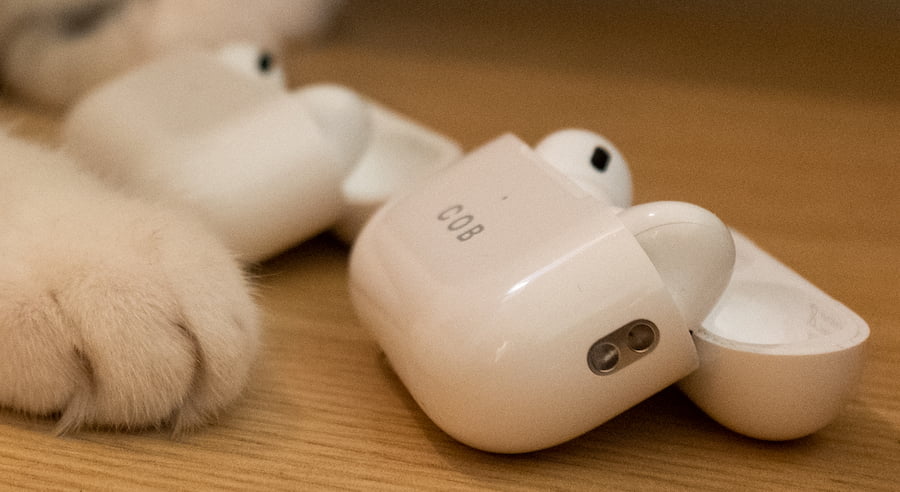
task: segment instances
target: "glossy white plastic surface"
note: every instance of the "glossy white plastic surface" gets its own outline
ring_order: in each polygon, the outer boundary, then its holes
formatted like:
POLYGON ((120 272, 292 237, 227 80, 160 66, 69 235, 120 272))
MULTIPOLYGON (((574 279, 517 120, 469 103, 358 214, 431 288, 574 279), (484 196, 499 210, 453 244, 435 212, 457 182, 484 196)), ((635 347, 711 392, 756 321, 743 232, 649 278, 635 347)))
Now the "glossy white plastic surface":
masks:
POLYGON ((535 152, 575 183, 599 200, 605 201, 616 207, 625 208, 632 206, 632 184, 630 170, 620 151, 607 139, 591 131, 580 129, 564 129, 549 135, 540 141, 535 147, 535 152), (595 154, 602 161, 598 163, 595 154))
POLYGON ((679 387, 702 409, 717 421, 741 434, 765 440, 784 440, 802 437, 817 431, 835 419, 854 392, 862 369, 864 346, 869 334, 868 325, 857 315, 769 255, 741 234, 733 232, 737 254, 733 277, 721 299, 693 335, 701 361, 699 369, 679 383, 679 387))
POLYGON ((63 134, 67 150, 104 178, 135 192, 186 208, 207 222, 244 261, 260 261, 274 255, 307 238, 333 227, 349 242, 378 205, 438 169, 458 159, 462 153, 456 143, 342 87, 331 85, 312 86, 289 92, 280 84, 277 68, 253 75, 257 60, 248 49, 230 47, 222 53, 186 52, 152 62, 100 87, 76 105, 67 118, 63 134), (242 71, 240 63, 252 64, 242 71))
POLYGON ((735 257, 734 244, 726 226, 712 213, 695 205, 679 202, 651 202, 626 209, 619 213, 619 218, 635 237, 653 262, 657 271, 663 279, 689 327, 697 326, 708 314, 730 280, 735 257))
POLYGON ((353 248, 350 269, 352 299, 362 322, 368 327, 412 396, 433 421, 456 439, 483 450, 508 453, 532 451, 558 444, 588 431, 688 374, 698 366, 690 335, 677 306, 647 253, 612 209, 553 168, 521 140, 509 135, 496 139, 425 182, 419 190, 390 202, 366 225, 353 248), (593 373, 586 359, 592 344, 629 322, 643 319, 652 321, 659 329, 658 345, 635 362, 607 375, 593 373))

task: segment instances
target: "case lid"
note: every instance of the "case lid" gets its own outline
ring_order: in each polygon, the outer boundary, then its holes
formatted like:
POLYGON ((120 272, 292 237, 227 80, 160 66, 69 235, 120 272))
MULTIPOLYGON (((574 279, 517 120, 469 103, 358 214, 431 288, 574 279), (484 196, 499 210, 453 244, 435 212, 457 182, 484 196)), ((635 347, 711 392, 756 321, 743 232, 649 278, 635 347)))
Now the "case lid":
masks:
POLYGON ((869 327, 859 316, 765 252, 740 233, 732 231, 736 250, 736 260, 733 276, 721 299, 693 335, 701 361, 699 369, 678 384, 697 405, 722 424, 738 432, 761 439, 782 440, 802 437, 818 430, 833 420, 856 388, 863 362, 863 346, 869 335, 869 327))

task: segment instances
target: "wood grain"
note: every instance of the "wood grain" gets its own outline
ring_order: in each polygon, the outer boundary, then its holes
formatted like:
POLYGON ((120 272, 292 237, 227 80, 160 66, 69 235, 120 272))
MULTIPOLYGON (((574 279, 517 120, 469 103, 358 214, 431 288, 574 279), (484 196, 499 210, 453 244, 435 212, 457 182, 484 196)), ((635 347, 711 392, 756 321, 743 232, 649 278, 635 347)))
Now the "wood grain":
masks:
MULTIPOLYGON (((459 445, 433 425, 409 397, 354 316, 346 291, 348 249, 326 234, 257 268, 260 300, 265 310, 265 348, 246 396, 219 424, 177 441, 162 433, 116 434, 89 431, 61 438, 51 436, 52 421, 0 412, 0 481, 11 487, 30 489, 320 489, 738 489, 900 490, 900 222, 900 13, 893 2, 825 2, 751 6, 738 2, 700 2, 675 7, 665 2, 492 2, 383 1, 350 3, 334 34, 314 46, 293 46, 285 65, 293 85, 329 80, 348 85, 459 140, 468 150, 508 130, 530 141, 563 126, 587 127, 604 133, 624 151, 633 169, 637 202, 674 198, 705 206, 862 316, 872 327, 868 361, 858 393, 834 423, 809 438, 783 443, 760 442, 734 434, 709 419, 676 390, 668 389, 581 438, 552 449, 520 456, 490 455, 459 445)), ((7 102, 0 109, 2 122, 16 122, 18 133, 53 140, 57 116, 7 102)))

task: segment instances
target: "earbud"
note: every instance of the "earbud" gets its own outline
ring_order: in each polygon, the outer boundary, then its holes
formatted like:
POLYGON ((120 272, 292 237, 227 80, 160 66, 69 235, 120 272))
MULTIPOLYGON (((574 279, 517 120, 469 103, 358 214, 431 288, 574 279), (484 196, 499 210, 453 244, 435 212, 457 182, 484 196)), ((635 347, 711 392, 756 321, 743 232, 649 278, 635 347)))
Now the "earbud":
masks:
POLYGON ((217 58, 223 62, 227 67, 234 69, 238 73, 262 81, 268 81, 276 87, 286 87, 286 82, 284 72, 271 52, 259 48, 251 44, 243 43, 231 43, 219 49, 216 54, 217 58))
POLYGON ((359 317, 385 352, 395 371, 423 410, 440 427, 460 441, 482 450, 510 453, 533 451, 558 444, 588 431, 696 370, 699 358, 691 336, 692 323, 705 317, 729 277, 735 253, 728 229, 712 214, 696 206, 675 202, 658 202, 625 209, 615 206, 629 200, 616 187, 631 188, 626 162, 601 136, 583 131, 563 131, 547 137, 535 150, 511 134, 497 138, 419 184, 413 191, 389 201, 366 225, 354 245, 350 263, 351 297, 359 317), (591 169, 594 161, 608 170, 617 169, 614 175, 591 169))
POLYGON ((370 215, 393 194, 403 192, 420 179, 458 159, 462 152, 456 143, 341 86, 315 85, 287 92, 269 56, 251 45, 233 45, 216 53, 184 52, 154 61, 101 86, 71 109, 63 130, 67 151, 80 158, 85 166, 115 184, 186 209, 205 221, 243 261, 261 261, 330 228, 349 243, 370 215))
POLYGON ((535 152, 570 180, 597 199, 614 206, 625 209, 617 215, 636 238, 655 265, 689 325, 698 326, 719 298, 730 278, 735 256, 732 239, 726 226, 712 213, 695 205, 673 202, 657 202, 631 207, 632 184, 629 166, 617 148, 607 139, 591 131, 580 129, 568 129, 555 132, 542 139, 535 147, 535 152))
POLYGON ((712 213, 695 205, 678 202, 652 202, 625 209, 619 213, 618 217, 635 238, 651 260, 689 327, 697 327, 708 314, 721 295, 729 281, 735 260, 734 244, 728 228, 712 213))
POLYGON ((591 131, 578 129, 568 129, 558 131, 546 137, 535 146, 535 152, 587 192, 618 207, 624 208, 631 206, 632 194, 632 185, 630 172, 626 161, 616 147, 605 138, 591 131))

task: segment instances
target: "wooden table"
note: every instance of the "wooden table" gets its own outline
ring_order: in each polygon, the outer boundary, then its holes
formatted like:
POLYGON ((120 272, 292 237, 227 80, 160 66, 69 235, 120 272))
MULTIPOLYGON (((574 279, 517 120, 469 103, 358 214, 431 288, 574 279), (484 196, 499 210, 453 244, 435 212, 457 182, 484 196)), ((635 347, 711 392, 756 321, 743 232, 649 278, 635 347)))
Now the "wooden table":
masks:
MULTIPOLYGON (((12 486, 40 488, 299 489, 303 488, 558 489, 900 489, 900 108, 900 14, 894 2, 801 2, 757 7, 734 3, 699 2, 678 8, 659 1, 632 8, 628 2, 456 2, 387 1, 351 3, 333 34, 314 47, 294 47, 285 63, 293 85, 329 80, 348 85, 459 140, 468 150, 508 130, 532 142, 560 127, 575 126, 599 130, 619 145, 633 168, 636 202, 666 199, 689 201, 708 208, 863 317, 872 328, 868 361, 858 393, 835 422, 811 437, 783 443, 762 442, 737 435, 714 423, 675 389, 666 390, 579 439, 545 451, 519 456, 490 455, 458 444, 433 425, 405 391, 354 316, 347 294, 347 248, 328 236, 319 237, 260 267, 256 273, 265 317, 265 347, 246 396, 220 423, 175 442, 164 433, 116 434, 88 431, 61 438, 51 436, 52 422, 0 412, 0 481, 12 486)), ((2 121, 20 118, 20 132, 52 134, 56 117, 5 104, 2 121)))

